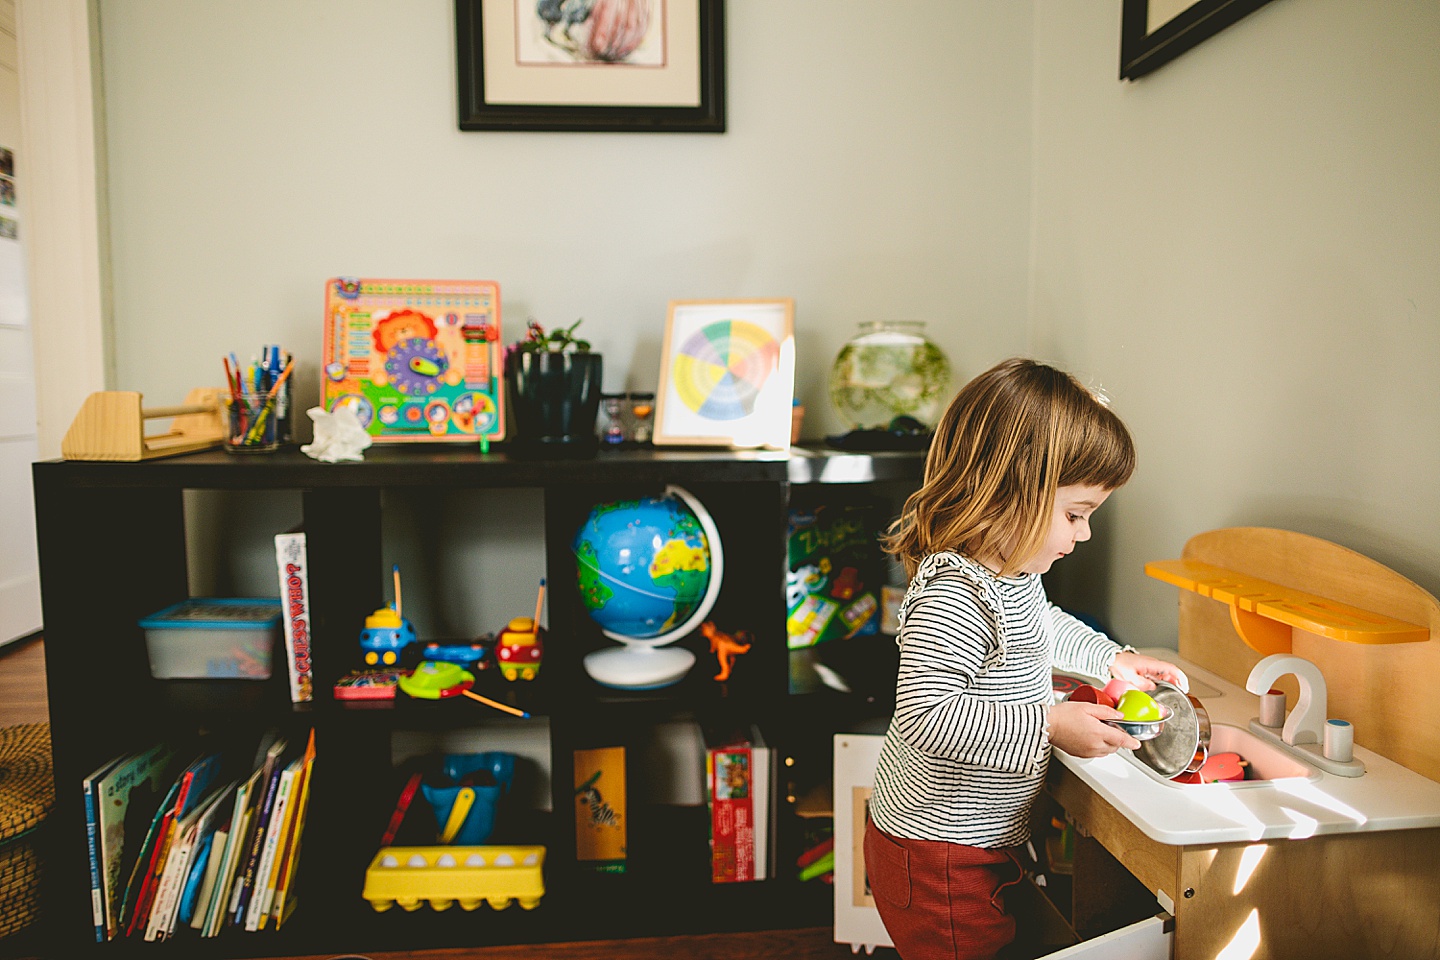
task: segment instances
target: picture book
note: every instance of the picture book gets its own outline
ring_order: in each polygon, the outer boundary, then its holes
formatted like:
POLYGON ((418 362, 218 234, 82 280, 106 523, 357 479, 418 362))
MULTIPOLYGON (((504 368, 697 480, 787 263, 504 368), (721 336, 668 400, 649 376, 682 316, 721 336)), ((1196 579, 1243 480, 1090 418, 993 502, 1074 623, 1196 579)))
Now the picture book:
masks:
POLYGON ((772 820, 774 813, 772 795, 772 754, 755 728, 747 734, 730 737, 707 736, 706 772, 707 802, 711 816, 711 878, 714 883, 744 882, 767 879, 770 875, 772 820))
POLYGON ((125 881, 136 859, 147 825, 159 808, 166 786, 173 774, 175 750, 167 744, 157 744, 147 749, 127 756, 107 767, 97 781, 97 836, 99 853, 101 902, 104 926, 97 930, 97 938, 107 940, 115 936, 119 927, 125 881))
POLYGON ((211 937, 217 935, 227 915, 244 840, 251 820, 255 794, 263 771, 263 767, 256 767, 247 778, 238 785, 235 793, 230 822, 224 845, 219 849, 220 859, 216 879, 204 908, 204 919, 201 926, 202 936, 211 937))
POLYGON ((179 780, 174 780, 170 785, 164 796, 154 811, 147 832, 128 873, 117 935, 122 929, 128 937, 135 929, 141 891, 162 829, 172 815, 175 798, 180 788, 179 780))
POLYGON ((245 918, 244 925, 246 930, 255 931, 261 929, 261 919, 273 905, 273 872, 278 849, 283 834, 288 827, 288 818, 292 812, 290 805, 302 758, 296 757, 281 770, 270 820, 263 843, 254 883, 255 887, 245 918))
POLYGON ((883 570, 877 542, 873 508, 861 504, 821 505, 813 509, 791 508, 788 525, 787 614, 788 647, 794 649, 878 631, 880 590, 883 570))
POLYGON ((501 365, 499 284, 489 281, 400 280, 339 277, 326 281, 323 341, 321 405, 329 412, 344 404, 355 411, 363 427, 377 441, 491 441, 505 438, 504 395, 501 365))
POLYGON ((177 918, 170 931, 171 936, 176 930, 191 927, 200 892, 207 877, 213 880, 213 872, 210 868, 210 856, 216 832, 197 842, 189 873, 181 892, 177 918))
POLYGON ((92 916, 97 942, 105 942, 104 894, 102 878, 103 870, 99 840, 98 811, 101 804, 99 797, 99 780, 125 758, 112 759, 85 779, 82 785, 86 817, 91 890, 92 916))
POLYGON ((280 776, 284 766, 280 758, 288 748, 288 741, 280 736, 271 743, 261 764, 262 775, 257 786, 256 803, 245 846, 241 851, 241 866, 235 882, 234 904, 229 916, 229 924, 243 926, 253 893, 266 833, 274 807, 280 776))
POLYGON ((311 658, 311 611, 308 587, 308 574, 305 533, 300 529, 275 535, 275 540, 287 668, 292 702, 305 702, 313 700, 313 666, 311 658))
POLYGON ((181 894, 189 878, 196 849, 210 838, 216 828, 216 818, 235 786, 234 781, 209 791, 175 822, 173 843, 164 863, 146 926, 144 939, 148 941, 165 939, 174 931, 178 915, 181 894))
POLYGON ((277 929, 288 916, 287 906, 293 906, 294 900, 290 896, 290 889, 297 869, 302 835, 305 823, 315 758, 315 738, 312 730, 302 759, 294 818, 281 855, 275 882, 274 904, 271 910, 277 929))
POLYGON ((204 856, 204 876, 194 899, 182 906, 182 920, 196 931, 202 931, 207 917, 208 906, 215 889, 229 834, 229 821, 213 834, 204 856), (185 915, 188 910, 189 916, 185 915))
POLYGON ((627 832, 626 759, 624 746, 574 750, 576 859, 597 872, 608 873, 625 873, 627 857, 627 832))
POLYGON ((157 888, 176 835, 177 823, 193 809, 219 773, 221 757, 219 753, 202 753, 185 768, 176 781, 176 792, 173 807, 162 815, 162 821, 150 861, 143 876, 135 914, 126 935, 145 934, 157 888))

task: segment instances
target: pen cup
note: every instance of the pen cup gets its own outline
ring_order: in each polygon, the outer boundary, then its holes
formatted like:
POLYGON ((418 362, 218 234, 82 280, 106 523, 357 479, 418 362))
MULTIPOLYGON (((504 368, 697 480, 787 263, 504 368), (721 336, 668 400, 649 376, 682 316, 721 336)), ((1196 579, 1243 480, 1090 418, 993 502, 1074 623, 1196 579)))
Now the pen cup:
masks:
POLYGON ((223 398, 226 428, 224 448, 228 452, 242 454, 271 452, 278 448, 276 405, 274 399, 261 394, 242 393, 223 398))

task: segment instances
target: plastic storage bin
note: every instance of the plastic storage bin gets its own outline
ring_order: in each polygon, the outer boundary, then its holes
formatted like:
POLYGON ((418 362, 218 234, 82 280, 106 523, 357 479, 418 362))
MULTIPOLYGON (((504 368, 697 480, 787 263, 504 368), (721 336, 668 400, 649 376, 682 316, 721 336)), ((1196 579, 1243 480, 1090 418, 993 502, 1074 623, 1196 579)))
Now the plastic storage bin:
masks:
POLYGON ((160 611, 138 622, 145 631, 151 676, 160 679, 266 679, 271 676, 273 653, 280 631, 282 608, 279 600, 240 598, 193 598, 160 611))

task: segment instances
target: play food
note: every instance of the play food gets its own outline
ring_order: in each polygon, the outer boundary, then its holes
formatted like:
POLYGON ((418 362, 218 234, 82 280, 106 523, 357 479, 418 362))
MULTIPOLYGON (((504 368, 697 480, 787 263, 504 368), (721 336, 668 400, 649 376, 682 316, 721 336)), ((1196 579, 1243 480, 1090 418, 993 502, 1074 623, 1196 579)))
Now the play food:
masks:
POLYGON ((1140 690, 1132 689, 1125 692, 1118 701, 1116 707, 1124 720, 1134 722, 1150 722, 1162 719, 1160 706, 1149 694, 1140 690))
POLYGON ((1199 771, 1201 781, 1207 783, 1222 781, 1240 781, 1245 779, 1246 762, 1238 754, 1231 752, 1224 752, 1210 755, 1199 771))
POLYGON ((1082 684, 1069 694, 1068 700, 1079 702, 1095 703, 1115 709, 1116 702, 1102 690, 1087 684, 1082 684))
POLYGON ((1133 689, 1132 685, 1126 681, 1119 678, 1113 678, 1104 686, 1103 691, 1113 702, 1118 702, 1125 692, 1133 689))

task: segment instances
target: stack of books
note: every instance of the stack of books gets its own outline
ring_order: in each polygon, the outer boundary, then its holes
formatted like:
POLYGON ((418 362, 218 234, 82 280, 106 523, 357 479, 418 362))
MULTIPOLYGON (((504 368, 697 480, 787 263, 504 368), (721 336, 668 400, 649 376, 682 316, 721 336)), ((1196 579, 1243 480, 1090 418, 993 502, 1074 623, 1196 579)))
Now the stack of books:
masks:
POLYGON ((221 773, 230 767, 220 752, 200 748, 182 765, 176 762, 184 755, 165 743, 112 760, 84 780, 91 873, 92 912, 97 943, 123 936, 152 941, 187 935, 212 938, 230 926, 253 931, 282 925, 294 908, 293 889, 315 755, 313 729, 303 747, 272 731, 263 737, 244 778, 226 780, 221 773))

